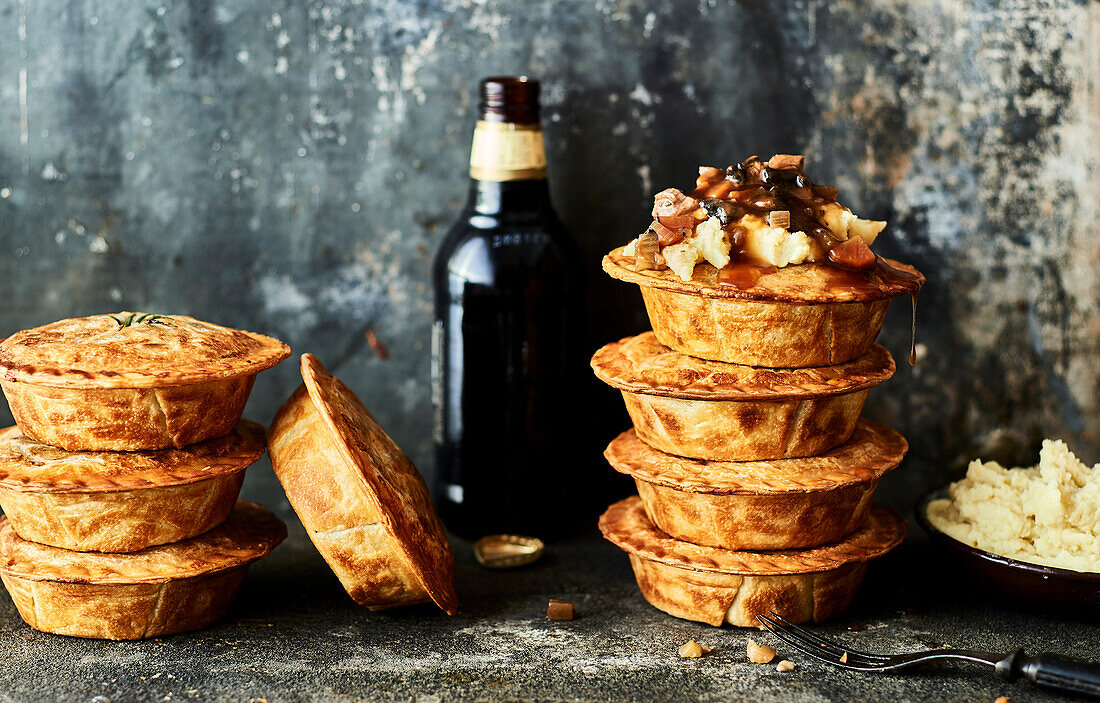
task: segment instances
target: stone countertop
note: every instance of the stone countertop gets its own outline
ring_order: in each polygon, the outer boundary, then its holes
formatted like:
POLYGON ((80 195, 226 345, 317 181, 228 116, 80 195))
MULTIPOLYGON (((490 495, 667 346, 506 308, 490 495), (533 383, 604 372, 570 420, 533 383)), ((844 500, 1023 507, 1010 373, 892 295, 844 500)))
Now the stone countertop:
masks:
MULTIPOLYGON (((626 556, 593 534, 550 546, 541 562, 521 570, 494 572, 477 566, 469 543, 455 540, 461 610, 451 619, 429 605, 373 614, 348 599, 294 519, 288 540, 269 559, 254 566, 236 604, 224 621, 209 630, 140 642, 107 642, 54 636, 33 631, 21 621, 8 597, 0 600, 0 701, 213 701, 369 700, 427 701, 532 700, 559 701, 749 700, 758 701, 882 700, 991 702, 1000 695, 1028 701, 1068 700, 1026 684, 1000 681, 991 670, 965 666, 924 669, 901 675, 860 675, 813 663, 761 632, 707 626, 670 617, 648 605, 637 592, 626 556), (798 665, 790 674, 747 662, 744 645, 749 636, 775 646, 798 665), (550 622, 544 612, 551 596, 575 601, 577 617, 571 622, 550 622), (702 659, 678 659, 677 648, 691 638, 714 649, 702 659)), ((1100 660, 1100 644, 1095 624, 1020 612, 966 593, 966 584, 943 567, 919 533, 892 555, 870 567, 862 592, 847 615, 819 630, 866 649, 905 650, 944 645, 1003 651, 1022 645, 1028 652, 1053 651, 1100 660)))

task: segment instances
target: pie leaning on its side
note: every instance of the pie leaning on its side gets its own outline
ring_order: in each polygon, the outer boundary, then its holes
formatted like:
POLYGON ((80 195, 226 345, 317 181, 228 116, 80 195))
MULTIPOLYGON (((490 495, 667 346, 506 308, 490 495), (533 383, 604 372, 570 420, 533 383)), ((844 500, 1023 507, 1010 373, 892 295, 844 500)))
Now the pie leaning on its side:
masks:
POLYGON ((271 337, 203 322, 187 316, 124 312, 116 314, 67 319, 14 334, 0 342, 0 382, 18 426, 28 437, 72 451, 118 451, 151 450, 185 446, 227 434, 238 423, 256 375, 290 355, 289 347, 271 337))
POLYGON ((244 479, 244 470, 262 456, 265 448, 264 427, 243 419, 229 434, 182 449, 133 452, 71 452, 37 442, 23 435, 16 426, 0 430, 0 505, 13 530, 24 539, 73 551, 132 552, 156 545, 177 542, 202 533, 222 523, 232 511, 244 479))
POLYGON ((277 476, 309 536, 351 597, 358 603, 375 610, 432 600, 449 615, 457 610, 453 554, 421 476, 403 451, 393 442, 354 393, 328 372, 311 353, 301 356, 302 384, 279 410, 269 430, 268 450, 277 476))
POLYGON ((127 554, 80 553, 23 540, 15 533, 8 518, 0 518, 0 576, 22 617, 32 627, 40 631, 80 637, 119 640, 141 639, 202 628, 221 618, 232 603, 251 563, 266 556, 286 537, 286 525, 259 505, 239 501, 226 523, 195 538, 127 554))

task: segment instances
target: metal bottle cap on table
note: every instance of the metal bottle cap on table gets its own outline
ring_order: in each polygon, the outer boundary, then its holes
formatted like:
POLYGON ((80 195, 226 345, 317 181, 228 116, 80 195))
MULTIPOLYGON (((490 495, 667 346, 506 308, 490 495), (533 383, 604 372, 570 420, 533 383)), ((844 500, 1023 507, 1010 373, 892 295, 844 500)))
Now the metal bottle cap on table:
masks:
POLYGON ((517 535, 498 534, 482 537, 475 542, 474 549, 477 560, 483 567, 497 569, 513 568, 533 563, 541 557, 544 551, 544 544, 541 539, 517 535))

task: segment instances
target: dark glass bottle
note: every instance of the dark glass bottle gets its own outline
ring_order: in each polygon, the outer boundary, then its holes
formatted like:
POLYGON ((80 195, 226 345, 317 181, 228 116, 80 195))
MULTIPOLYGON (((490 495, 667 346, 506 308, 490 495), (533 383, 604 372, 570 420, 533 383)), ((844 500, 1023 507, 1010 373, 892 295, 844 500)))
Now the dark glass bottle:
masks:
POLYGON ((435 315, 432 355, 436 463, 433 490, 436 508, 447 528, 468 539, 501 532, 550 537, 568 530, 571 513, 569 490, 576 485, 569 474, 577 459, 569 449, 576 427, 577 379, 586 369, 578 341, 583 331, 579 250, 552 208, 545 172, 545 154, 539 122, 538 82, 524 77, 487 78, 480 83, 480 113, 471 150, 471 182, 467 206, 437 251, 433 269, 435 315))

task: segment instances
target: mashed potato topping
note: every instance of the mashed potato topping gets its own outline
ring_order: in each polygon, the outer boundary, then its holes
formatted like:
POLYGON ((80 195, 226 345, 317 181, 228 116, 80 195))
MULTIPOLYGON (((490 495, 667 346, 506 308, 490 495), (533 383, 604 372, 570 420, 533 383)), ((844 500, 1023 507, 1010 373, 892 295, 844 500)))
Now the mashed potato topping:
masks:
MULTIPOLYGON (((759 268, 779 268, 806 263, 830 263, 855 271, 869 271, 877 260, 869 248, 886 225, 884 221, 864 220, 836 201, 837 188, 813 184, 804 173, 802 155, 777 154, 765 162, 754 156, 724 169, 701 165, 695 189, 687 193, 669 187, 654 195, 653 219, 646 231, 623 249, 623 256, 634 257, 643 270, 669 269, 685 281, 692 280, 696 265, 704 262, 720 270, 732 262, 742 261, 759 268)), ((725 282, 720 276, 717 282, 737 285, 737 277, 725 282)))
POLYGON ((1100 572, 1100 464, 1090 468, 1081 462, 1061 440, 1045 440, 1042 446, 1039 463, 1036 467, 1007 469, 994 462, 975 461, 970 464, 966 478, 949 486, 950 500, 933 500, 928 507, 928 519, 934 526, 950 536, 973 547, 1021 561, 1084 572, 1100 572))

